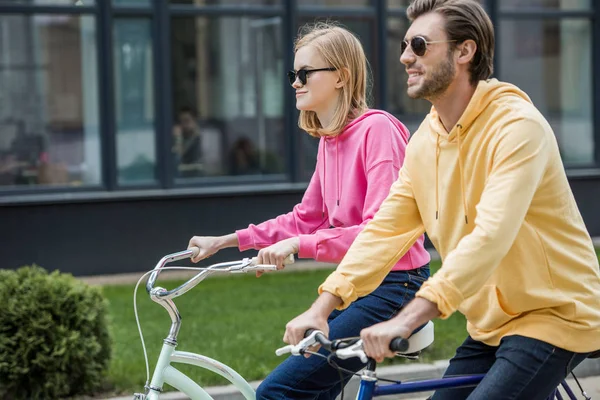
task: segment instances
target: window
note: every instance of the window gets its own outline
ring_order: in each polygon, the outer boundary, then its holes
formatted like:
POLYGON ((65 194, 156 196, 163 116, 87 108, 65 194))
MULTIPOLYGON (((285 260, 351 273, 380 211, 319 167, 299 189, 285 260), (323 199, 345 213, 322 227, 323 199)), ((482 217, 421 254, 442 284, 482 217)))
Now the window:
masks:
POLYGON ((74 186, 101 184, 100 143, 98 109, 98 80, 96 44, 96 29, 93 17, 61 15, 28 15, 0 15, 0 30, 4 39, 0 42, 0 186, 6 187, 32 185, 74 186))
POLYGON ((557 138, 565 164, 572 166, 589 166, 594 164, 594 147, 592 113, 592 81, 591 22, 586 19, 562 18, 558 19, 513 20, 503 19, 500 23, 500 46, 497 59, 502 80, 514 83, 528 94, 536 106, 549 121, 557 138))
POLYGON ((284 149, 283 86, 286 82, 283 66, 282 44, 283 36, 280 17, 249 18, 244 17, 176 18, 172 21, 171 45, 172 49, 172 77, 174 116, 172 156, 177 167, 177 177, 185 178, 220 176, 277 174, 284 172, 284 149))
POLYGON ((151 182, 155 180, 156 158, 154 120, 154 104, 153 57, 150 20, 142 19, 116 19, 114 25, 114 35, 113 44, 114 48, 115 114, 117 134, 116 143, 116 151, 118 178, 120 184, 151 182))
POLYGON ((498 2, 501 11, 516 11, 524 9, 537 9, 544 10, 544 9, 551 10, 582 10, 591 8, 591 0, 502 0, 498 2))

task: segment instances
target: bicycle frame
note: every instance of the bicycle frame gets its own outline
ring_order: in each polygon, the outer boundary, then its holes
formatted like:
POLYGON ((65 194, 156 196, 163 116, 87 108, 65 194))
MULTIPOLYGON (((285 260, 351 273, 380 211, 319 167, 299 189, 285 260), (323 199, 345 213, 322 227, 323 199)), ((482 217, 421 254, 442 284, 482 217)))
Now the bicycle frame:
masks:
MULTIPOLYGON (((402 383, 393 384, 381 386, 377 385, 377 380, 372 372, 361 375, 361 380, 356 400, 370 400, 376 397, 397 394, 403 394, 433 391, 439 389, 466 387, 473 387, 478 385, 485 376, 485 374, 470 375, 437 379, 433 379, 402 383)), ((578 400, 572 391, 565 380, 560 383, 570 400, 578 400)), ((546 400, 563 400, 563 396, 559 393, 557 387, 546 400)))
MULTIPOLYGON (((194 381, 171 365, 171 363, 177 363, 193 365, 213 372, 225 378, 234 385, 247 400, 255 400, 256 396, 255 391, 243 377, 230 367, 214 359, 190 352, 176 351, 177 339, 181 324, 181 317, 173 299, 187 292, 212 273, 223 272, 235 273, 259 270, 276 269, 275 265, 256 265, 256 259, 245 259, 238 261, 215 264, 207 268, 177 288, 169 291, 160 287, 154 287, 157 278, 164 266, 169 262, 190 258, 195 253, 194 249, 188 250, 164 256, 153 269, 146 285, 146 289, 150 296, 151 300, 162 306, 169 314, 171 321, 171 327, 168 335, 164 342, 149 385, 145 388, 146 394, 135 393, 134 399, 143 400, 158 400, 163 387, 165 383, 179 390, 187 395, 193 400, 212 400, 211 396, 194 381)), ((283 264, 289 264, 295 262, 292 255, 283 264)))
POLYGON ((175 344, 170 343, 170 339, 165 339, 151 382, 146 400, 158 400, 164 383, 166 383, 184 393, 193 400, 212 400, 212 397, 195 382, 190 378, 172 366, 171 363, 177 363, 188 364, 207 369, 229 380, 242 394, 248 400, 255 400, 255 391, 244 378, 231 368, 224 364, 211 358, 196 354, 182 351, 175 351, 175 344))

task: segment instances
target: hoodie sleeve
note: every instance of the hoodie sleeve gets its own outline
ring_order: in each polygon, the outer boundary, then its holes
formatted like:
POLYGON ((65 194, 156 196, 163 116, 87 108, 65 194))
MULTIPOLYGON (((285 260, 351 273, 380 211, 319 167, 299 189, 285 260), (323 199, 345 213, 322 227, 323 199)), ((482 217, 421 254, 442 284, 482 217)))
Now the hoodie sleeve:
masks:
POLYGON ((410 178, 405 164, 400 171, 400 175, 398 179, 393 185, 389 194, 373 218, 360 233, 337 268, 319 288, 319 293, 326 291, 340 298, 343 302, 339 309, 344 309, 359 297, 365 296, 376 289, 396 263, 410 248, 414 243, 424 232, 424 228, 413 193, 410 178))
MULTIPOLYGON (((372 126, 368 128, 362 151, 364 160, 367 185, 362 214, 362 223, 352 226, 331 228, 318 231, 312 234, 300 235, 300 241, 299 258, 312 258, 318 261, 326 262, 339 263, 342 259, 359 233, 373 217, 390 191, 390 187, 398 179, 398 172, 404 160, 406 143, 404 139, 397 140, 399 136, 398 128, 386 117, 373 118, 372 126)), ((347 184, 356 184, 349 181, 347 184)))
POLYGON ((291 212, 277 217, 257 225, 250 224, 248 228, 236 231, 238 239, 240 252, 250 249, 262 249, 283 240, 303 234, 309 234, 328 225, 328 217, 324 210, 320 179, 316 169, 305 192, 301 202, 295 206, 291 212))
POLYGON ((475 227, 472 232, 461 239, 456 248, 447 255, 441 269, 430 279, 423 284, 417 295, 437 304, 442 318, 446 318, 456 311, 464 299, 476 293, 492 275, 502 259, 509 251, 523 223, 535 193, 543 177, 549 158, 549 147, 550 135, 538 121, 530 120, 520 120, 507 125, 500 135, 493 149, 490 173, 476 210, 475 227))

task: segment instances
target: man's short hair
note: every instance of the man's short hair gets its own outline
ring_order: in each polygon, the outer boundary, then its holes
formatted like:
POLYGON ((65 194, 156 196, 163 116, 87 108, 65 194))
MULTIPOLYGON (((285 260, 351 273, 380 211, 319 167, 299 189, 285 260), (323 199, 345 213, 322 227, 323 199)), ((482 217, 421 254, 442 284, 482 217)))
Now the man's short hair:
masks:
POLYGON ((476 85, 478 81, 490 78, 493 72, 494 49, 495 45, 494 27, 489 17, 481 5, 476 0, 413 0, 407 10, 407 16, 411 22, 423 15, 434 12, 443 16, 445 20, 445 30, 447 34, 448 40, 455 40, 449 45, 454 46, 468 40, 476 41, 477 49, 469 68, 471 76, 470 80, 471 84, 476 85))

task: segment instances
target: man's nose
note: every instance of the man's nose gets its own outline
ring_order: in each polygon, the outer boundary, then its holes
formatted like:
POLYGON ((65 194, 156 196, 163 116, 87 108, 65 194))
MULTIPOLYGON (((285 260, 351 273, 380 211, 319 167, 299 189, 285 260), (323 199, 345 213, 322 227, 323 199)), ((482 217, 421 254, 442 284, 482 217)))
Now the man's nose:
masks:
POLYGON ((407 46, 403 53, 401 53, 400 58, 400 62, 405 65, 409 65, 415 63, 416 61, 416 57, 412 50, 411 46, 407 46))

